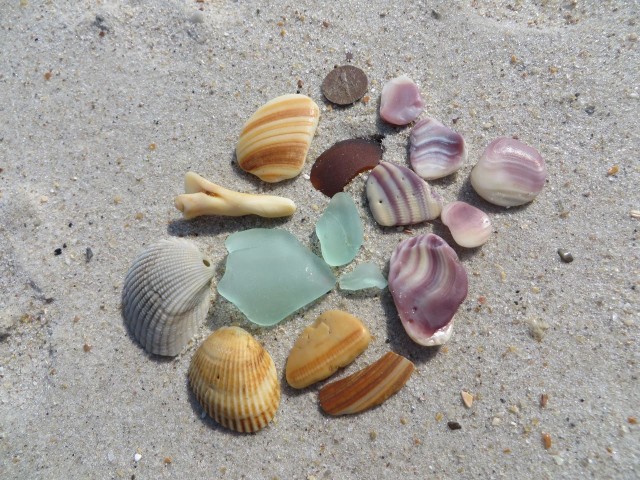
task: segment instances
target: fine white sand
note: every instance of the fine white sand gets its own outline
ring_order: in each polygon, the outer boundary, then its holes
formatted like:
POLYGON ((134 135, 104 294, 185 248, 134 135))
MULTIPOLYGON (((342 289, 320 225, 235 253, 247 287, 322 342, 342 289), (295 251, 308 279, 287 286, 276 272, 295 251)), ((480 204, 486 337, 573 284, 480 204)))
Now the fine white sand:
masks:
MULTIPOLYGON (((640 222, 629 213, 640 208, 638 2, 479 0, 460 2, 358 2, 186 0, 182 2, 2 0, 0 6, 0 466, 1 478, 219 478, 276 479, 460 478, 636 478, 640 473, 639 400, 640 222), (385 160, 407 165, 408 129, 383 125, 377 114, 380 90, 385 81, 404 73, 419 83, 429 114, 459 131, 468 142, 469 160, 457 174, 432 185, 448 201, 464 199, 490 214, 496 232, 485 246, 473 251, 455 248, 469 274, 469 295, 457 314, 452 340, 441 350, 417 346, 405 334, 387 289, 376 295, 333 292, 269 330, 252 326, 232 304, 214 294, 227 258, 223 240, 231 233, 255 227, 284 227, 318 252, 313 226, 329 200, 305 179, 318 155, 338 140, 384 134, 385 160), (318 409, 316 386, 297 393, 282 382, 282 401, 274 422, 256 435, 234 434, 204 417, 187 384, 186 371, 197 344, 215 328, 233 323, 251 330, 272 355, 280 374, 296 335, 321 312, 337 307, 361 317, 375 337, 367 351, 335 378, 354 372, 391 350, 411 358, 418 368, 404 389, 380 407, 356 416, 331 418, 318 409), (191 345, 178 358, 166 360, 147 355, 126 331, 119 306, 123 279, 132 261, 147 244, 172 236, 187 236, 212 258, 217 267, 209 316, 191 345), (302 176, 270 186, 237 168, 233 152, 242 123, 262 104, 278 95, 296 92, 298 83, 321 107, 321 119, 302 176), (549 171, 548 183, 533 204, 507 210, 486 204, 470 188, 469 173, 486 145, 498 136, 515 136, 541 151, 549 171), (190 169, 230 189, 288 196, 298 204, 298 212, 284 220, 208 218, 184 222, 172 203, 190 169), (319 85, 333 66, 346 63, 347 54, 370 77, 369 102, 333 110, 323 99, 319 85), (573 252, 574 263, 562 263, 556 251, 560 246, 573 252), (469 410, 461 402, 461 389, 477 397, 469 410), (548 433, 552 445, 546 450, 541 437, 548 433), (459 422, 461 430, 450 430, 446 422, 459 422), (540 407, 540 395, 549 395, 546 407, 540 407)), ((355 262, 374 261, 387 272, 392 248, 409 234, 374 224, 363 191, 365 174, 346 189, 356 199, 365 227, 365 243, 355 262)), ((416 234, 435 232, 452 241, 439 220, 411 227, 416 234)))

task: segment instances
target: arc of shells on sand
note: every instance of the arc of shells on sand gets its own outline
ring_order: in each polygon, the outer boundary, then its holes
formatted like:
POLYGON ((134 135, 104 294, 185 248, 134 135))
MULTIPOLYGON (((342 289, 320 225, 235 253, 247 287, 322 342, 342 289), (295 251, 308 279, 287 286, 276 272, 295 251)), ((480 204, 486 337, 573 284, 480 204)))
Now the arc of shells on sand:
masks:
MULTIPOLYGON (((374 142, 358 139, 339 142, 318 158, 311 171, 311 184, 333 199, 360 172, 372 169, 365 185, 369 207, 376 222, 383 226, 408 225, 441 218, 461 247, 474 248, 486 243, 492 230, 489 217, 477 207, 458 201, 444 205, 443 198, 425 182, 456 172, 468 156, 462 136, 431 117, 417 121, 410 134, 409 158, 412 169, 393 163, 381 162, 382 148, 374 142)), ((162 240, 148 247, 133 263, 125 279, 122 296, 123 317, 132 334, 149 354, 177 356, 194 336, 207 315, 210 303, 210 284, 215 272, 211 262, 191 241, 175 238, 162 240)), ((202 407, 217 423, 240 432, 255 432, 266 426, 275 415, 280 401, 280 386, 274 362, 266 350, 250 334, 238 327, 223 327, 213 332, 196 350, 189 369, 189 383, 202 407)), ((454 250, 438 235, 422 234, 399 243, 391 256, 388 284, 402 323, 409 337, 421 346, 443 345, 451 337, 454 314, 467 295, 468 277, 454 250)), ((296 177, 302 169, 319 120, 319 108, 311 98, 299 94, 279 96, 259 108, 243 126, 236 149, 239 167, 269 183, 296 177)), ((305 388, 327 378, 367 349, 371 336, 363 322, 345 311, 328 310, 300 334, 286 362, 286 380, 294 388, 305 388)), ((546 181, 546 166, 540 154, 533 148, 511 138, 498 138, 489 144, 471 173, 471 185, 481 197, 494 204, 509 207, 533 201, 546 181)), ((323 410, 332 415, 359 413, 380 404, 404 387, 415 367, 411 361, 390 351, 368 367, 320 389, 319 400, 323 410)), ((292 215, 296 209, 294 202, 284 197, 234 192, 188 171, 185 177, 185 194, 175 197, 175 206, 188 219, 204 215, 283 217, 292 215)), ((425 107, 418 88, 412 80, 403 75, 388 82, 381 92, 380 117, 393 125, 407 125, 416 120, 425 107)), ((350 65, 333 69, 321 87, 326 98, 335 103, 354 103, 367 92, 366 76, 350 65)), ((332 289, 336 279, 331 275, 333 283, 278 316, 273 324, 332 289)), ((362 242, 361 236, 345 262, 352 261, 362 242)), ((339 237, 331 239, 340 248, 349 241, 339 237)), ((239 301, 221 290, 222 294, 242 309, 239 301)), ((245 234, 238 242, 251 249, 245 234)), ((341 193, 356 212, 352 198, 341 193)), ((361 289, 375 284, 365 282, 361 289)))

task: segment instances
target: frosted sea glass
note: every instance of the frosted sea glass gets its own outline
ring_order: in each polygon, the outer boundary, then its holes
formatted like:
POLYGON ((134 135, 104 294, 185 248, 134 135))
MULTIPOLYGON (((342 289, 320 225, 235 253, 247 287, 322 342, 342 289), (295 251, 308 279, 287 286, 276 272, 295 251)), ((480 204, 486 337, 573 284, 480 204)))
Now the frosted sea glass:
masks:
POLYGON ((362 223, 355 203, 349 194, 340 192, 333 196, 325 211, 316 224, 316 234, 320 242, 322 255, 325 261, 332 266, 340 266, 352 262, 363 242, 363 232, 362 223))
POLYGON ((376 287, 381 290, 387 286, 387 281, 382 274, 378 266, 372 263, 363 263, 356 266, 353 271, 343 274, 339 280, 339 287, 343 290, 358 290, 376 287))
POLYGON ((332 289, 336 282, 336 278, 327 264, 303 245, 290 233, 279 229, 252 229, 230 235, 225 243, 228 253, 225 273, 218 285, 218 291, 225 298, 237 306, 251 321, 259 325, 268 326, 276 324, 297 310, 312 302, 332 289))

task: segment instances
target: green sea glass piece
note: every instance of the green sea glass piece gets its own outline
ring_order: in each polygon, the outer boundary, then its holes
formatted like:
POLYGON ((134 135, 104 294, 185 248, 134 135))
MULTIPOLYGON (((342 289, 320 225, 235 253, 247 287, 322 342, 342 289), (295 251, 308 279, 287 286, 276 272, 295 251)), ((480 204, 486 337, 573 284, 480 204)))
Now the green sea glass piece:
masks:
POLYGON ((268 326, 276 324, 297 310, 312 302, 332 289, 336 283, 336 279, 328 265, 304 246, 290 233, 280 229, 252 229, 230 235, 225 243, 228 253, 225 273, 218 285, 218 293, 237 306, 251 321, 259 325, 268 326))
POLYGON ((316 224, 316 234, 320 242, 322 255, 325 261, 332 266, 340 266, 352 262, 363 242, 363 232, 362 223, 355 203, 349 194, 340 192, 333 196, 326 209, 316 224))
POLYGON ((339 287, 344 290, 360 290, 375 287, 379 289, 384 289, 387 285, 387 281, 382 274, 378 266, 372 263, 363 263, 356 266, 353 271, 342 275, 339 281, 339 287))

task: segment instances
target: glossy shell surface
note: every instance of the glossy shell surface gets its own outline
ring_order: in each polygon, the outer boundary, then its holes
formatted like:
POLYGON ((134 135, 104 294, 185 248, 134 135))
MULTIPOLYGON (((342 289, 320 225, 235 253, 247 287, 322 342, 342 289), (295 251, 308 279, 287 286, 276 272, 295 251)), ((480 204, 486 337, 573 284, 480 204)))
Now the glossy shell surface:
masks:
POLYGON ((317 104, 309 97, 297 94, 279 96, 268 102, 257 110, 245 124, 241 132, 236 149, 237 160, 240 167, 267 182, 276 182, 297 176, 304 165, 308 150, 319 120, 319 110, 317 104))
POLYGON ((412 130, 410 137, 410 160, 412 168, 419 176, 427 180, 441 178, 451 174, 458 170, 462 165, 467 156, 466 146, 462 136, 433 118, 425 118, 416 123, 412 130))
POLYGON ((381 93, 380 108, 380 115, 382 119, 391 124, 400 126, 408 124, 416 119, 423 110, 425 106, 418 87, 408 76, 402 75, 387 82, 384 86, 381 93))
POLYGON ((421 178, 411 170, 403 166, 382 161, 369 175, 366 185, 366 191, 369 207, 373 216, 377 223, 383 226, 409 225, 435 219, 440 215, 442 204, 442 198, 421 178))
POLYGON ((135 259, 125 278, 122 295, 122 311, 125 322, 132 334, 149 353, 166 356, 175 356, 187 345, 206 316, 209 308, 210 296, 210 283, 214 273, 214 268, 208 258, 202 254, 193 242, 186 240, 173 238, 160 241, 150 246, 135 259))
POLYGON ((438 345, 446 342, 451 337, 454 315, 467 295, 468 285, 468 277, 455 252, 443 239, 434 234, 423 234, 399 243, 392 254, 388 279, 390 291, 392 295, 405 331, 418 344, 427 346, 438 345))
POLYGON ((493 141, 487 146, 480 159, 471 172, 470 181, 475 191, 483 198, 493 204, 506 207, 517 206, 530 202, 539 194, 544 186, 547 176, 547 170, 544 160, 537 150, 515 139, 503 137, 493 141))
POLYGON ((342 415, 359 413, 381 404, 397 392, 405 385, 415 368, 414 364, 404 357, 392 352, 388 352, 377 361, 365 368, 347 377, 324 386, 320 391, 319 396, 321 408, 330 415, 342 415))
POLYGON ((441 220, 450 230, 455 242, 459 245, 466 248, 474 248, 483 245, 490 237, 492 230, 492 224, 487 214, 481 210, 469 204, 460 201, 456 201, 444 206, 441 213, 441 220))
POLYGON ((338 310, 331 310, 321 314, 313 324, 305 328, 296 341, 288 357, 286 369, 286 377, 288 384, 294 388, 301 389, 326 378, 333 374, 340 368, 349 364, 361 353, 366 349, 371 339, 369 331, 358 318, 346 312, 338 310))
POLYGON ((211 418, 225 427, 240 432, 255 432, 265 427, 275 415, 280 401, 280 387, 274 362, 268 352, 246 331, 238 327, 222 327, 211 334, 199 347, 192 359, 188 374, 190 385, 196 397, 211 418))

